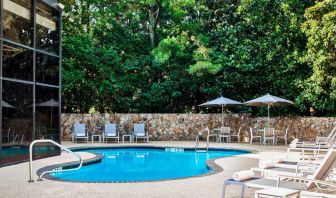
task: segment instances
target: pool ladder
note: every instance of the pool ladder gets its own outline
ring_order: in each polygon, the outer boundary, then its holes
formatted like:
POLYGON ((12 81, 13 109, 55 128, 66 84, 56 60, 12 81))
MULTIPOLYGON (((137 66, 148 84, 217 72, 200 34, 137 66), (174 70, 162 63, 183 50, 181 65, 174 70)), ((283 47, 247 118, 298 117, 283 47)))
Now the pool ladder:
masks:
POLYGON ((206 147, 204 148, 200 147, 199 142, 199 134, 196 135, 196 141, 195 148, 195 152, 208 152, 209 144, 209 130, 210 129, 206 128, 207 134, 207 138, 206 147))
POLYGON ((30 154, 29 169, 29 181, 27 182, 34 182, 33 175, 33 165, 32 161, 33 155, 33 148, 34 144, 39 143, 50 143, 55 145, 61 149, 61 151, 65 151, 74 155, 79 160, 79 164, 78 167, 69 169, 54 169, 49 171, 45 171, 40 174, 38 180, 36 181, 42 181, 43 174, 44 175, 50 173, 63 172, 77 170, 81 168, 83 164, 83 161, 81 157, 78 153, 73 152, 67 148, 52 140, 48 139, 44 139, 42 140, 34 140, 30 145, 29 150, 30 154))

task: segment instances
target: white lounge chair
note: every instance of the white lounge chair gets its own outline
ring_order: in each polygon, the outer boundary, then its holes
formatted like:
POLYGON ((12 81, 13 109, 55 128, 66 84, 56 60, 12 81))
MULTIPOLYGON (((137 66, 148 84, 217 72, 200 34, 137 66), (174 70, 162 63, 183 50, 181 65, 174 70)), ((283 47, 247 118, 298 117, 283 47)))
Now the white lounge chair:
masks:
POLYGON ((137 143, 137 139, 141 138, 147 141, 148 143, 149 141, 149 137, 145 130, 145 125, 143 124, 135 124, 134 127, 134 135, 137 143))
POLYGON ((325 182, 324 180, 328 177, 329 173, 333 170, 336 164, 336 149, 330 149, 325 157, 314 173, 309 179, 302 177, 279 176, 279 180, 275 180, 258 178, 252 178, 241 181, 236 181, 232 179, 225 180, 222 193, 222 198, 225 198, 226 187, 229 185, 240 185, 242 188, 241 193, 241 197, 243 197, 244 193, 246 187, 262 189, 272 187, 277 187, 293 189, 298 190, 309 190, 313 188, 321 188, 317 181, 325 182), (297 181, 301 182, 309 180, 307 183, 300 183, 290 182, 289 179, 292 179, 293 181, 297 181))
POLYGON ((107 143, 108 138, 109 139, 116 139, 119 144, 119 136, 116 128, 116 124, 105 124, 104 131, 104 138, 107 143))
POLYGON ((316 142, 324 143, 328 143, 333 142, 334 138, 335 140, 336 134, 336 127, 334 127, 331 131, 328 136, 324 137, 326 136, 317 136, 316 138, 316 142))
POLYGON ((299 162, 295 164, 297 165, 289 165, 286 167, 281 166, 283 165, 274 164, 274 166, 266 168, 255 167, 250 169, 254 171, 255 172, 260 172, 263 177, 267 179, 268 178, 270 178, 278 176, 290 176, 301 177, 305 177, 314 173, 319 164, 314 162, 308 163, 303 162, 299 162))
POLYGON ((89 138, 88 135, 86 132, 86 129, 85 124, 77 123, 75 125, 74 123, 73 139, 74 143, 75 141, 76 143, 77 139, 86 139, 87 141, 87 143, 89 138))
MULTIPOLYGON (((331 194, 327 193, 316 192, 306 191, 301 191, 300 196, 300 198, 335 198, 336 196, 336 194, 335 193, 331 194)), ((336 187, 334 186, 329 182, 325 185, 332 186, 334 188, 336 187)))
POLYGON ((315 140, 316 141, 301 141, 297 142, 295 147, 299 148, 300 147, 311 147, 316 146, 316 147, 320 146, 322 148, 327 148, 332 147, 335 142, 336 136, 336 127, 332 129, 332 130, 329 134, 329 135, 325 137, 326 136, 317 136, 315 140))

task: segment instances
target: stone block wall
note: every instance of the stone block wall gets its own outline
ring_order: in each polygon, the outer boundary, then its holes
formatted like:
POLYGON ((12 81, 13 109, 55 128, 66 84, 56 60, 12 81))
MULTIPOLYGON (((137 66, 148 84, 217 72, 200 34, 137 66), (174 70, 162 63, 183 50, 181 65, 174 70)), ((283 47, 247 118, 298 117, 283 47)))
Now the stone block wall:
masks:
MULTIPOLYGON (((146 129, 151 137, 152 140, 161 140, 168 141, 172 140, 177 141, 181 140, 182 141, 195 140, 195 135, 200 134, 202 138, 206 139, 206 133, 205 129, 208 125, 209 129, 221 126, 221 114, 131 114, 118 113, 114 114, 62 114, 61 127, 63 140, 70 140, 73 124, 77 122, 82 122, 86 123, 89 131, 95 131, 95 126, 102 127, 104 123, 108 122, 112 123, 116 123, 120 135, 131 133, 133 130, 133 125, 136 123, 145 123, 146 129)), ((275 129, 280 130, 280 135, 284 133, 286 127, 289 129, 289 139, 299 138, 301 140, 314 140, 317 134, 320 135, 328 135, 328 134, 332 127, 336 126, 336 118, 332 117, 277 117, 275 118, 271 118, 270 123, 275 129)), ((241 126, 241 141, 248 141, 249 127, 256 128, 262 128, 267 126, 267 117, 253 117, 248 114, 229 114, 224 116, 224 123, 232 128, 233 131, 237 131, 241 126)))

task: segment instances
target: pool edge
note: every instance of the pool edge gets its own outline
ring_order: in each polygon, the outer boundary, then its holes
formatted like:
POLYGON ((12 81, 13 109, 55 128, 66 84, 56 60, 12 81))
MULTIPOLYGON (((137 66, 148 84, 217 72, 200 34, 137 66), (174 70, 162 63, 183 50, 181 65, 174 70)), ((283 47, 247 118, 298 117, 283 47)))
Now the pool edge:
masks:
MULTIPOLYGON (((222 157, 210 159, 205 162, 207 167, 209 168, 209 172, 203 174, 192 176, 177 178, 166 179, 148 180, 126 181, 85 181, 67 180, 54 177, 49 174, 45 174, 42 178, 48 180, 64 182, 73 183, 133 183, 154 182, 171 181, 178 180, 194 178, 203 177, 212 175, 217 174, 223 171, 224 169, 214 161, 225 158, 241 156, 239 155, 232 156, 222 157)), ((160 149, 164 150, 166 148, 182 148, 186 150, 195 150, 195 148, 189 147, 157 146, 149 145, 147 146, 122 145, 118 146, 89 146, 73 147, 68 149, 75 151, 81 151, 91 149, 91 150, 98 149, 107 149, 130 148, 135 148, 156 149, 160 149)), ((39 176, 45 171, 51 170, 57 168, 78 165, 78 162, 74 161, 70 162, 52 165, 41 168, 36 171, 36 174, 39 176)), ((83 166, 91 165, 102 162, 103 155, 95 153, 87 152, 96 156, 94 157, 83 161, 83 166)), ((231 148, 209 148, 209 150, 225 151, 229 150, 234 151, 244 151, 247 153, 242 153, 241 155, 252 153, 256 153, 259 151, 249 149, 231 148)))

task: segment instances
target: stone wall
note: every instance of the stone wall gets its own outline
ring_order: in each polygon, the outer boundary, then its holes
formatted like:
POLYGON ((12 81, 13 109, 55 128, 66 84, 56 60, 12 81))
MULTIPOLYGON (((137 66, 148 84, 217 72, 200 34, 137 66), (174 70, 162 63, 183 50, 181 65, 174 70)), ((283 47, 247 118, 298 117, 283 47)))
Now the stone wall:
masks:
MULTIPOLYGON (((94 130, 94 125, 101 126, 106 122, 115 123, 117 124, 119 133, 122 135, 133 131, 133 124, 142 122, 146 124, 146 129, 151 137, 152 140, 176 140, 195 140, 195 135, 200 134, 202 138, 206 137, 205 127, 216 128, 221 125, 221 114, 129 114, 118 113, 114 114, 62 114, 62 136, 63 140, 70 140, 72 127, 75 122, 82 122, 86 123, 90 131, 94 130)), ((332 117, 278 117, 270 119, 270 125, 284 133, 284 129, 288 127, 289 129, 289 139, 292 139, 296 137, 302 140, 313 140, 317 134, 327 135, 333 126, 336 126, 336 118, 332 117)), ((240 127, 242 127, 241 139, 244 141, 248 141, 248 135, 249 127, 258 128, 262 128, 267 125, 267 118, 263 117, 252 117, 247 114, 232 114, 223 116, 226 123, 234 130, 236 130, 240 127)))

